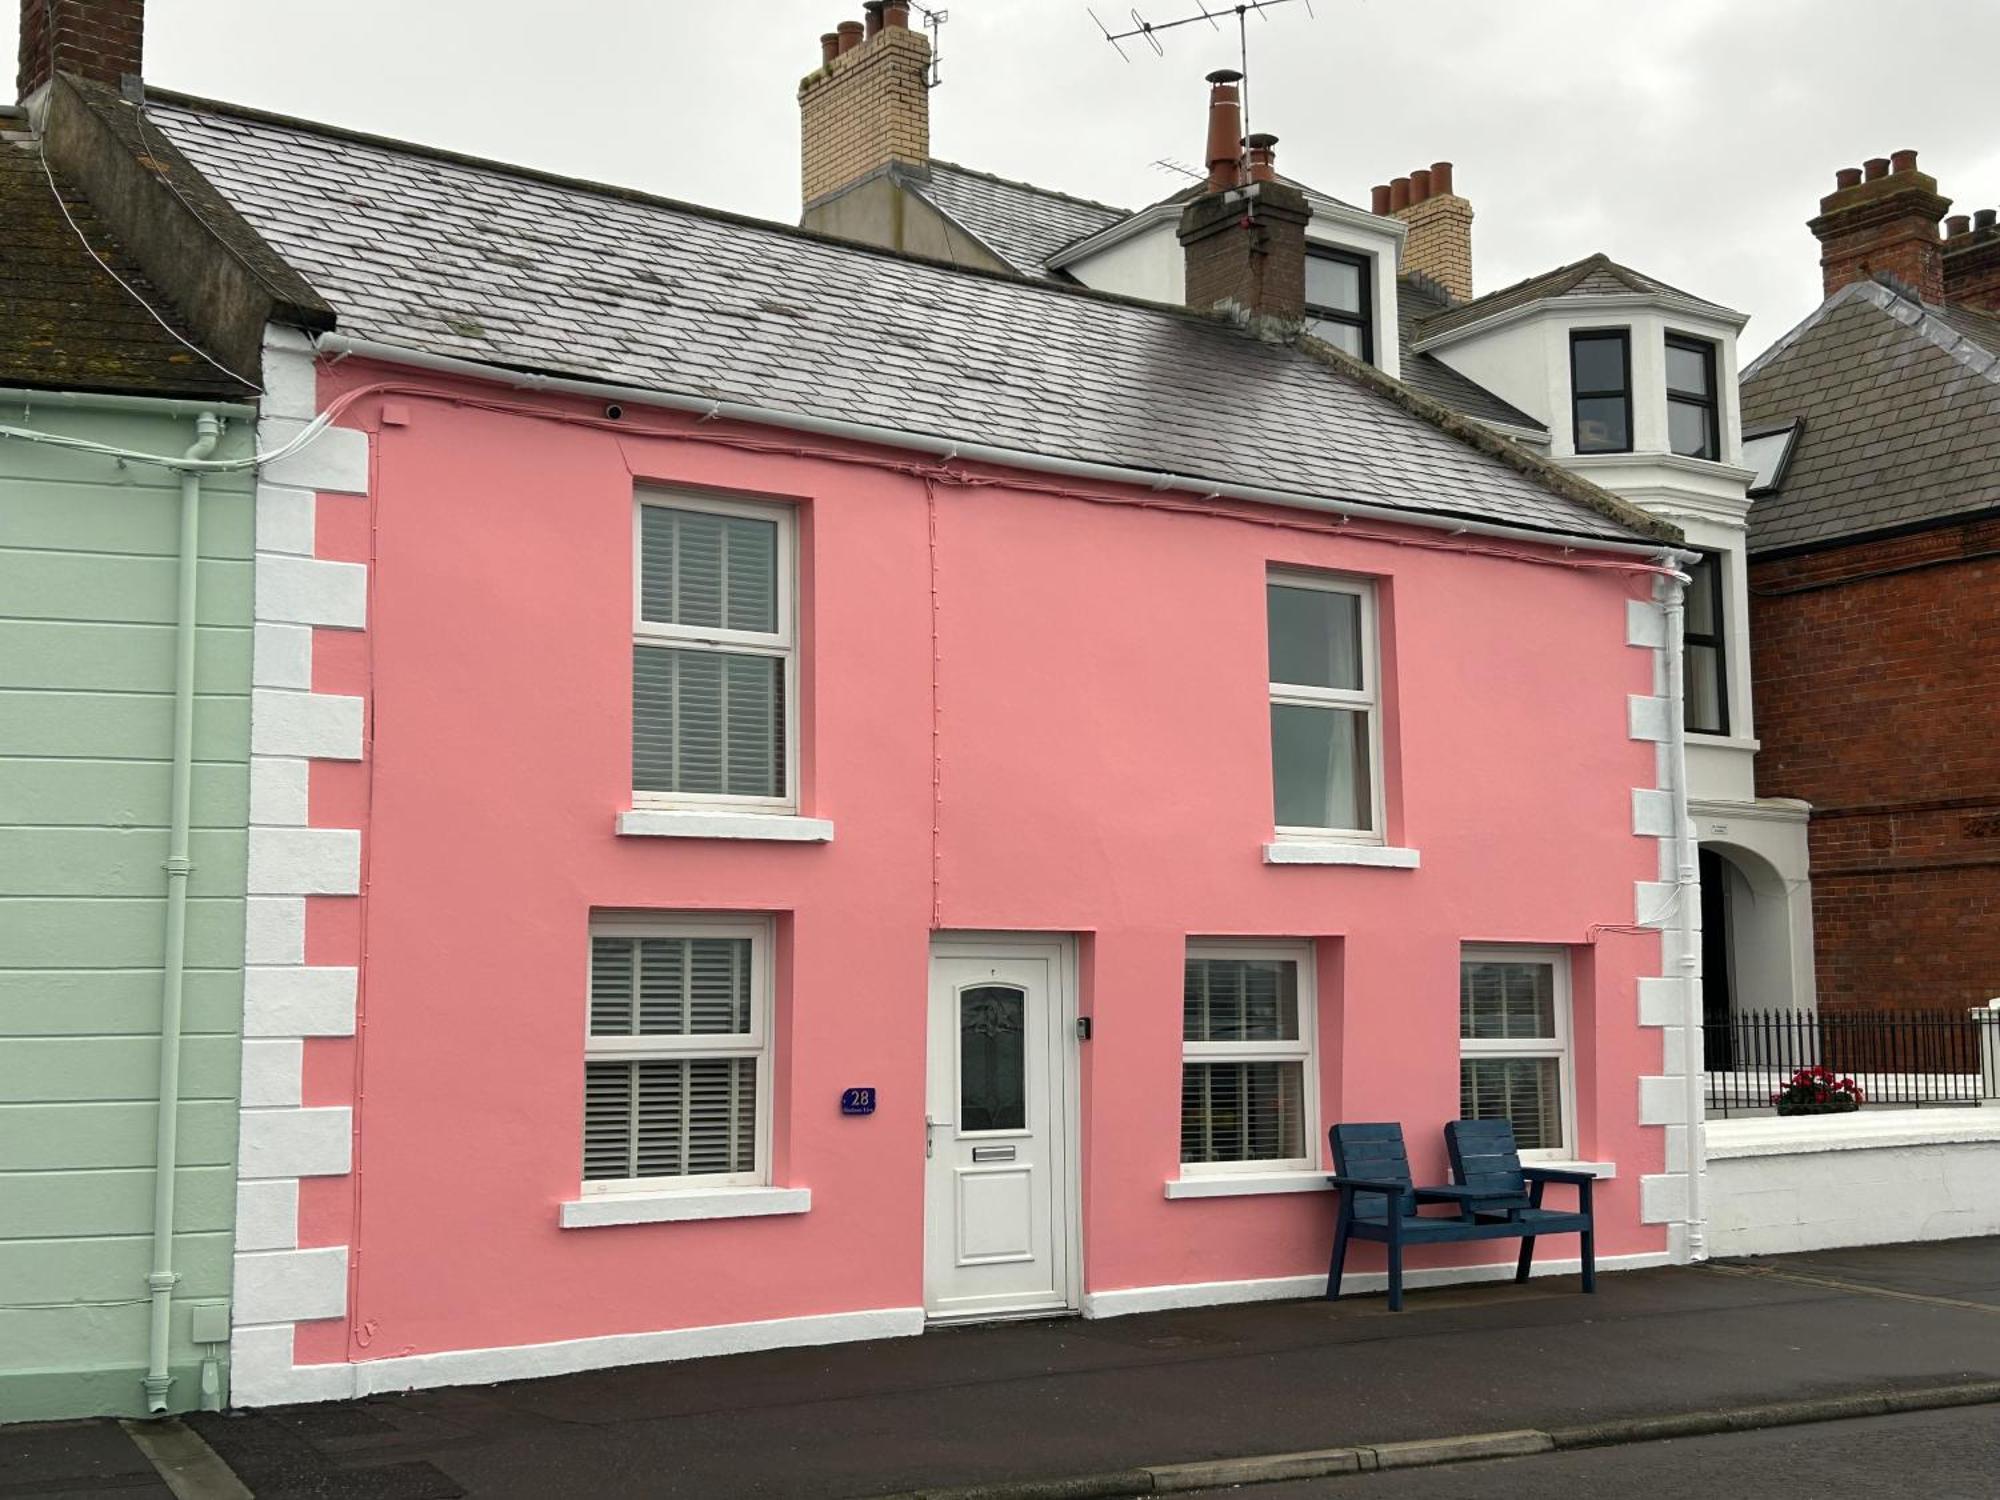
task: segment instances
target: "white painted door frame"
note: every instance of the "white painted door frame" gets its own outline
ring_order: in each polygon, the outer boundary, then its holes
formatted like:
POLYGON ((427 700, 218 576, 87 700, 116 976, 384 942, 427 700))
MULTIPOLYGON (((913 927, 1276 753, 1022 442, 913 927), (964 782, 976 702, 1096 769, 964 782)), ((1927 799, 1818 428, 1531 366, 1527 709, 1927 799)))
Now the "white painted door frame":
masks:
MULTIPOLYGON (((1080 1310, 1082 1303, 1081 1119, 1078 1028, 1079 1002, 1076 941, 1071 935, 1009 932, 948 932, 931 934, 926 1003, 926 1118, 956 1121, 956 1084, 949 1105, 936 1094, 957 1063, 944 1064, 933 1053, 936 1044, 937 968, 939 961, 1044 959, 1049 992, 1045 1001, 1055 1063, 1049 1082, 1047 1159, 1052 1171, 1050 1206, 1055 1299, 1017 1308, 939 1308, 935 1257, 940 1214, 946 1210, 937 1186, 943 1179, 927 1156, 925 1167, 925 1304, 929 1320, 937 1323, 1035 1316, 1080 1310)), ((941 1151, 958 1136, 955 1124, 935 1130, 935 1148, 941 1151)))

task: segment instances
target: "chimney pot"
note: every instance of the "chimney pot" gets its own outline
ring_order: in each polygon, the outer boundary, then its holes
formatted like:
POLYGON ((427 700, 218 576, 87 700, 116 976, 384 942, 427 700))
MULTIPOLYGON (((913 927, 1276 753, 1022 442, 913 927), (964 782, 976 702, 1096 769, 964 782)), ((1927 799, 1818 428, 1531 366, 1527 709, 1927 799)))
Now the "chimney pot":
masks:
POLYGON ((1208 134, 1205 162, 1208 172, 1206 188, 1211 194, 1239 185, 1241 176, 1242 126, 1239 84, 1243 74, 1234 70, 1222 69, 1207 75, 1210 91, 1208 134))
POLYGON ((1276 179, 1274 150, 1278 137, 1268 133, 1256 133, 1247 138, 1249 173, 1250 179, 1255 182, 1270 182, 1276 179))
POLYGON ((1961 214, 1949 216, 1945 221, 1945 230, 1947 238, 1955 238, 1968 234, 1970 230, 1971 221, 1970 216, 1961 214))
POLYGON ((1836 175, 1836 191, 1851 189, 1860 185, 1862 178, 1861 169, 1857 167, 1848 167, 1837 170, 1836 175))
POLYGON ((1451 195, 1453 191, 1453 163, 1446 161, 1433 163, 1430 169, 1433 195, 1451 195))
POLYGON ((1888 174, 1890 163, 1888 158, 1878 157, 1865 160, 1863 164, 1864 180, 1873 182, 1880 179, 1888 174))
POLYGON ((1374 186, 1371 191, 1371 212, 1379 216, 1385 216, 1390 213, 1390 205, 1391 189, 1387 183, 1374 186))
POLYGON ((864 25, 859 21, 841 21, 837 26, 838 50, 842 55, 852 50, 861 43, 864 37, 864 25))
POLYGON ((885 29, 908 29, 910 8, 905 0, 888 0, 883 9, 883 22, 885 29))
POLYGON ((1411 180, 1407 177, 1400 177, 1392 180, 1390 184, 1390 207, 1392 212, 1399 212, 1410 205, 1411 180))
POLYGON ((863 6, 864 16, 864 40, 871 40, 883 29, 884 0, 866 0, 863 6))
POLYGON ((1418 169, 1410 175, 1410 201, 1413 206, 1426 200, 1432 195, 1432 176, 1428 169, 1418 169))
POLYGON ((1993 229, 1996 225, 1996 219, 2000 219, 2000 213, 1993 208, 1983 208, 1975 211, 1973 218, 1973 226, 1975 231, 1982 232, 1993 229))
POLYGON ((1893 152, 1891 158, 1891 171, 1896 174, 1916 170, 1918 154, 1915 149, 1904 149, 1893 152))
POLYGON ((830 32, 821 34, 820 41, 822 52, 822 65, 831 63, 840 50, 840 38, 837 32, 830 32))

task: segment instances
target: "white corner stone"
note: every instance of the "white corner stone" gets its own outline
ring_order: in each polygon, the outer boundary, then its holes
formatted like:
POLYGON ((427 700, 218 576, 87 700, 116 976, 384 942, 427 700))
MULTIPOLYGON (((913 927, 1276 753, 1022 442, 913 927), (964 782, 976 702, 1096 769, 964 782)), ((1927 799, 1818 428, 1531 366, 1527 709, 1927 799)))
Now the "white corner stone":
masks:
POLYGON ((1661 1073, 1672 1076, 1685 1076, 1687 1069, 1687 1029, 1683 1026, 1664 1029, 1661 1035, 1662 1045, 1661 1073))
POLYGON ((1688 1212, 1689 1196, 1689 1179, 1685 1173, 1643 1175, 1640 1180, 1640 1218, 1643 1223, 1662 1224, 1685 1220, 1688 1212))
POLYGON ((304 961, 305 902, 302 896, 280 895, 276 896, 250 896, 246 902, 245 962, 251 965, 296 965, 304 961))
MULTIPOLYGON (((312 635, 310 626, 285 623, 259 622, 253 628, 253 686, 309 691, 311 687, 312 635)), ((260 559, 258 572, 261 577, 262 564, 260 559)))
POLYGON ((358 970, 351 967, 321 966, 250 967, 245 969, 243 1030, 246 1037, 350 1036, 354 1033, 358 970))
MULTIPOLYGON (((315 491, 366 495, 369 481, 369 434, 352 428, 330 427, 323 430, 301 449, 264 467, 262 476, 272 482, 315 491)), ((291 442, 308 424, 300 421, 268 417, 259 423, 259 447, 267 452, 291 442)))
POLYGON ((1675 978, 1648 978, 1638 979, 1638 1016, 1640 1025, 1670 1027, 1686 1025, 1688 1013, 1688 993, 1685 981, 1675 978))
POLYGON ((1635 882, 1635 924, 1655 928, 1666 926, 1678 916, 1679 886, 1672 882, 1635 882))
POLYGON ((337 1317, 345 1313, 348 1254, 345 1246, 242 1252, 235 1255, 231 1318, 238 1324, 258 1324, 337 1317))
POLYGON ((1628 737, 1635 740, 1662 742, 1669 738, 1668 703, 1664 697, 1634 694, 1628 696, 1628 737))
POLYGON ((245 1109, 295 1107, 301 1104, 302 1096, 303 1042, 297 1039, 278 1039, 250 1037, 242 1043, 241 1104, 245 1109))
POLYGON ((1673 800, 1670 792, 1644 788, 1633 788, 1632 799, 1633 833, 1638 836, 1665 838, 1671 837, 1673 832, 1673 800))
POLYGON ((363 699, 352 696, 252 688, 252 754, 358 761, 362 755, 363 699))
POLYGON ((1685 1124, 1687 1120, 1687 1085, 1684 1077, 1643 1076, 1638 1079, 1639 1091, 1639 1124, 1644 1125, 1666 1125, 1685 1124))
POLYGON ((362 564, 272 553, 257 556, 255 568, 255 610, 258 621, 287 622, 303 625, 360 629, 366 627, 367 569, 362 564))
POLYGON ((299 1190, 295 1179, 240 1182, 237 1193, 235 1244, 238 1251, 296 1249, 299 1190))
POLYGON ((246 1109, 242 1112, 239 1145, 239 1176, 244 1179, 346 1175, 351 1169, 351 1111, 345 1107, 332 1108, 246 1109))
MULTIPOLYGON (((286 419, 301 425, 316 413, 318 366, 312 341, 299 331, 272 324, 266 326, 264 341, 263 382, 264 390, 259 402, 260 417, 267 423, 274 419, 286 419)), ((259 447, 276 446, 264 440, 259 447)))
POLYGON ((309 763, 301 757, 252 756, 250 774, 249 820, 252 825, 279 826, 302 826, 307 822, 309 798, 309 763))
POLYGON ((1665 1170, 1670 1173, 1683 1173, 1688 1170, 1687 1151, 1689 1132, 1687 1125, 1673 1125, 1665 1128, 1665 1170))
POLYGON ((287 485, 263 483, 257 487, 255 510, 255 547, 258 552, 278 552, 312 557, 316 542, 316 496, 311 491, 287 485))
POLYGON ((357 894, 360 881, 360 830, 329 828, 251 827, 248 836, 248 892, 257 895, 357 894))
POLYGON ((1659 649, 1666 645, 1666 618, 1664 609, 1657 603, 1638 600, 1627 600, 1627 644, 1636 647, 1659 649))

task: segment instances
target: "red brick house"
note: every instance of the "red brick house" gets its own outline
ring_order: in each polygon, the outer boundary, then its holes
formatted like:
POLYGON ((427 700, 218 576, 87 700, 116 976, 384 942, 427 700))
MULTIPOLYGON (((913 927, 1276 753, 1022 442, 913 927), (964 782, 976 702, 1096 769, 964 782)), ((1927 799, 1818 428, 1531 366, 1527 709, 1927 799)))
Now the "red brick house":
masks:
POLYGON ((1751 642, 1764 791, 1809 800, 1819 1001, 1823 1011, 1962 1010, 2000 994, 2000 231, 1994 210, 1943 219, 1950 205, 1910 151, 1843 171, 1810 227, 1821 243, 1826 301, 1746 370, 1741 388, 1746 461, 1760 464, 1749 521, 1751 642))

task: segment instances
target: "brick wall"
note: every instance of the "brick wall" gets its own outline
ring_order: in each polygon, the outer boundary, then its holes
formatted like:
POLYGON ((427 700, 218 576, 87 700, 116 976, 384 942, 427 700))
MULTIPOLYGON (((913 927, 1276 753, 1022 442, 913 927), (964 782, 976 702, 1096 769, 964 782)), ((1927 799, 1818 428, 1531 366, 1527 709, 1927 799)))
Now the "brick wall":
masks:
POLYGON ((116 86, 123 76, 142 73, 144 0, 22 0, 17 94, 23 99, 47 82, 53 65, 54 69, 116 86))
POLYGON ((1423 273, 1441 284, 1457 301, 1471 300, 1473 293, 1471 241, 1472 207, 1467 199, 1450 193, 1430 196, 1395 213, 1409 225, 1402 258, 1403 271, 1423 273))
POLYGON ((929 162, 928 93, 925 80, 930 57, 929 41, 918 31, 893 26, 852 50, 837 56, 801 81, 799 92, 802 136, 802 191, 805 204, 847 186, 894 159, 920 165, 929 162))
POLYGON ((1804 798, 1815 805, 1810 834, 1819 999, 1824 1010, 1961 1009, 2000 995, 2000 519, 1989 519, 1752 564, 1750 611, 1760 794, 1804 798))

